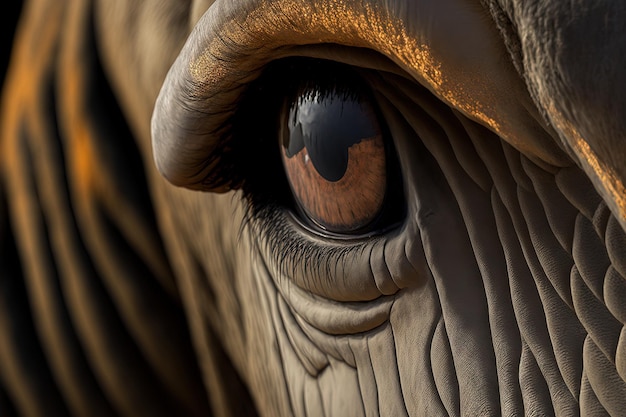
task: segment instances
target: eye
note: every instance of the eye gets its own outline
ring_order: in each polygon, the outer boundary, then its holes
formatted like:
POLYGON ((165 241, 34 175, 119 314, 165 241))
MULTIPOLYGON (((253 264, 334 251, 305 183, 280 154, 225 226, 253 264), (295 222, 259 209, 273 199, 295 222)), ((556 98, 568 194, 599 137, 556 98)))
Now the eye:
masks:
POLYGON ((287 213, 308 231, 326 237, 354 240, 381 234, 397 225, 404 219, 406 208, 401 171, 393 142, 369 84, 381 78, 379 72, 320 59, 306 58, 285 58, 268 64, 258 78, 252 82, 237 104, 237 110, 226 127, 227 133, 220 152, 220 175, 231 179, 230 183, 242 188, 251 208, 258 215, 267 208, 287 213))
POLYGON ((281 155, 286 175, 295 199, 301 211, 315 225, 327 231, 339 233, 354 233, 365 229, 376 220, 382 211, 387 188, 386 152, 381 128, 370 99, 339 84, 325 91, 317 87, 302 89, 294 100, 288 100, 280 125, 281 155))

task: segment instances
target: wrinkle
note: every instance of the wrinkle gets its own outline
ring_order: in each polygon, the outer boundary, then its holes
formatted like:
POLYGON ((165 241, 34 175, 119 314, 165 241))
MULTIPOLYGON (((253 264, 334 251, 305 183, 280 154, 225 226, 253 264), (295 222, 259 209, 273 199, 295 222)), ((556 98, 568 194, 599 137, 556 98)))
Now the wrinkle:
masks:
MULTIPOLYGON (((564 406, 559 393, 569 392, 564 383, 555 359, 546 322, 547 307, 543 303, 535 283, 534 274, 540 272, 536 268, 531 271, 530 264, 532 258, 527 259, 532 250, 522 212, 517 204, 518 198, 517 193, 511 193, 512 189, 521 192, 516 186, 511 173, 502 170, 503 152, 493 148, 488 152, 484 152, 483 158, 494 179, 495 188, 504 203, 508 216, 497 216, 498 224, 498 231, 504 251, 511 291, 511 299, 522 340, 528 352, 522 354, 520 365, 520 380, 522 396, 527 413, 534 415, 533 406, 540 410, 537 415, 547 412, 541 398, 537 398, 536 389, 543 396, 542 388, 535 388, 536 384, 547 387, 556 406, 568 409, 566 397, 564 406), (537 357, 536 361, 528 362, 529 357, 533 356, 537 357), (533 375, 533 368, 542 376, 533 375)), ((479 145, 478 149, 488 149, 479 145)))
POLYGON ((387 416, 408 417, 403 398, 398 368, 401 365, 398 363, 394 347, 395 343, 392 331, 391 326, 387 325, 372 333, 366 337, 369 354, 379 394, 379 411, 382 416, 387 416))
POLYGON ((323 402, 321 392, 322 392, 322 388, 320 384, 320 378, 311 379, 307 378, 305 383, 305 387, 303 391, 304 398, 305 402, 305 408, 307 411, 302 415, 311 416, 318 414, 322 417, 326 417, 328 412, 325 407, 321 405, 323 402))
POLYGON ((278 298, 278 305, 281 317, 284 323, 284 327, 289 341, 300 361, 309 374, 313 377, 317 377, 320 372, 328 365, 328 360, 325 356, 309 338, 299 327, 283 298, 278 298))
MULTIPOLYGON (((523 409, 523 402, 521 390, 519 373, 522 350, 522 342, 518 323, 501 323, 503 337, 498 341, 498 324, 494 325, 494 348, 496 355, 500 394, 502 415, 512 415, 523 409), (508 336, 510 331, 514 336, 508 336)), ((497 233, 503 253, 503 258, 507 268, 511 268, 509 258, 515 256, 511 248, 507 245, 506 235, 504 230, 511 221, 509 214, 495 188, 491 191, 491 198, 497 233)), ((510 313, 503 313, 503 320, 515 320, 515 315, 513 297, 513 284, 506 282, 499 285, 508 285, 509 289, 505 296, 499 293, 497 297, 505 297, 504 305, 514 310, 510 313)), ((496 321, 501 316, 496 315, 496 321)), ((504 275, 508 277, 508 270, 504 275)))
MULTIPOLYGON (((297 363, 296 361, 288 362, 286 357, 290 353, 284 337, 284 326, 278 312, 278 294, 267 273, 263 269, 261 280, 257 281, 261 287, 263 301, 266 305, 265 311, 270 315, 269 319, 273 325, 270 335, 266 336, 269 340, 269 348, 276 357, 277 360, 273 363, 276 367, 270 375, 266 375, 270 369, 263 369, 265 364, 259 364, 264 372, 259 373, 262 380, 261 387, 279 381, 281 386, 277 389, 268 390, 262 389, 253 392, 268 396, 269 407, 263 410, 278 415, 295 415, 295 407, 299 404, 293 402, 298 400, 288 383, 291 371, 297 363), (280 395, 282 401, 276 403, 272 397, 276 395, 280 395)), ((294 376, 298 377, 297 372, 294 376)))
POLYGON ((611 265, 608 256, 606 247, 595 231, 591 222, 580 214, 576 219, 574 230, 574 238, 572 254, 578 273, 597 300, 604 304, 605 302, 603 293, 604 279, 606 272, 611 265))
POLYGON ((423 289, 411 288, 404 290, 397 298, 393 305, 390 321, 393 330, 396 356, 399 364, 409 364, 413 366, 400 366, 398 370, 400 379, 400 385, 407 410, 409 415, 414 416, 426 415, 441 416, 448 414, 435 384, 431 359, 431 351, 432 341, 436 326, 441 317, 441 307, 437 301, 437 291, 433 281, 429 280, 423 289), (407 317, 415 319, 411 321, 407 317))
MULTIPOLYGON (((541 377, 542 372, 529 346, 523 340, 522 345, 522 351, 519 374, 522 396, 524 403, 524 411, 525 415, 534 416, 555 416, 555 411, 550 396, 550 391, 545 379, 541 377)), ((572 416, 579 415, 574 410, 572 416)))
POLYGON ((374 244, 370 252, 369 259, 370 268, 372 269, 372 273, 378 289, 382 294, 389 295, 396 293, 399 288, 393 281, 390 269, 390 263, 385 256, 386 250, 388 243, 387 239, 374 244))
POLYGON ((604 242, 606 237, 607 227, 608 229, 609 220, 613 217, 612 213, 604 201, 601 201, 595 211, 592 221, 593 226, 601 240, 604 242))
POLYGON ((626 278, 626 256, 624 256, 626 245, 626 233, 620 227, 619 221, 613 216, 611 216, 607 224, 606 233, 604 242, 606 246, 611 264, 622 277, 626 278))
POLYGON ((574 167, 559 169, 555 176, 556 184, 559 190, 568 201, 586 218, 592 220, 596 209, 602 200, 602 197, 596 192, 589 192, 593 186, 591 182, 581 169, 574 167))
POLYGON ((610 415, 602 405, 599 400, 590 384, 588 376, 584 370, 583 374, 581 386, 580 402, 580 406, 583 416, 591 415, 601 417, 610 417, 610 415))
POLYGON ((430 359, 433 372, 434 382, 442 402, 447 411, 447 414, 453 416, 460 415, 460 403, 459 384, 457 379, 454 365, 454 361, 444 323, 441 317, 435 329, 431 342, 431 355, 430 359))
POLYGON ((355 334, 370 330, 381 325, 387 320, 393 299, 392 296, 383 296, 375 300, 367 302, 336 302, 309 294, 296 286, 288 284, 289 277, 285 277, 283 286, 279 284, 277 289, 295 310, 299 316, 316 328, 326 333, 338 335, 345 334, 355 334))
POLYGON ((602 407, 611 415, 621 415, 626 408, 626 383, 615 370, 613 365, 602 351, 594 342, 591 337, 587 337, 585 341, 583 355, 583 366, 589 381, 589 384, 602 407))
POLYGON ((361 394, 365 417, 376 417, 380 416, 380 408, 379 389, 372 363, 372 359, 367 347, 367 340, 363 338, 360 340, 354 340, 350 342, 350 347, 354 355, 355 361, 358 365, 356 368, 358 382, 361 394))
MULTIPOLYGON (((603 295, 607 308, 614 317, 623 324, 626 323, 626 306, 624 302, 626 299, 626 279, 611 265, 607 270, 606 274, 604 278, 603 295)), ((624 377, 626 380, 626 375, 624 377)))
POLYGON ((534 199, 529 194, 520 199, 523 212, 527 214, 527 222, 530 234, 532 245, 535 249, 535 255, 528 249, 529 256, 533 259, 528 261, 532 271, 545 314, 546 323, 557 365, 565 382, 574 398, 578 398, 581 369, 581 363, 580 350, 586 334, 574 312, 574 304, 571 298, 570 268, 573 262, 570 256, 562 258, 562 249, 551 234, 549 228, 543 223, 546 221, 544 216, 539 215, 538 200, 534 199))
POLYGON ((445 113, 439 108, 429 108, 421 115, 400 105, 401 111, 413 129, 418 134, 441 168, 441 184, 438 188, 433 184, 435 180, 423 185, 414 198, 433 201, 437 208, 434 215, 430 217, 428 222, 420 226, 425 255, 441 300, 442 311, 449 337, 456 370, 459 380, 461 412, 471 414, 489 413, 499 408, 497 396, 497 376, 493 346, 486 350, 483 341, 491 338, 488 307, 481 273, 470 236, 472 229, 463 213, 478 215, 486 213, 481 204, 489 204, 489 199, 480 201, 481 192, 460 193, 461 189, 468 190, 469 180, 456 162, 445 134, 444 125, 445 113), (481 363, 480 367, 469 369, 466 363, 481 363), (474 402, 474 397, 483 399, 480 403, 474 402), (452 265, 446 259, 456 259, 452 265), (465 194, 473 196, 464 201, 465 194), (462 271, 455 265, 464 265, 462 271))
MULTIPOLYGON (((538 194, 531 192, 519 192, 520 207, 525 216, 530 238, 530 243, 527 256, 533 259, 528 263, 536 270, 532 271, 536 281, 544 277, 563 303, 562 307, 572 310, 572 303, 569 276, 570 270, 574 262, 571 253, 564 250, 550 227, 547 214, 548 210, 566 211, 566 207, 560 210, 559 200, 550 200, 544 205, 538 194), (536 258, 539 265, 534 264, 536 258)), ((550 181, 548 176, 541 178, 536 171, 536 167, 530 168, 526 159, 522 157, 522 169, 532 173, 520 175, 527 175, 533 183, 533 188, 537 189, 541 187, 555 189, 554 180, 550 181)), ((542 283, 537 283, 540 293, 547 287, 542 283)))
POLYGON ((581 275, 573 272, 572 283, 572 292, 577 315, 588 334, 587 339, 591 339, 595 347, 605 355, 607 360, 611 362, 614 368, 620 334, 623 324, 617 321, 609 312, 604 305, 595 296, 580 276, 581 275))
POLYGON ((320 375, 318 379, 318 384, 323 406, 319 412, 310 413, 309 415, 358 417, 363 415, 363 395, 360 391, 357 384, 357 371, 353 368, 342 362, 335 361, 331 359, 330 364, 320 375))
MULTIPOLYGON (((524 223, 517 231, 522 247, 524 256, 536 287, 536 292, 539 298, 540 307, 543 311, 543 317, 537 319, 543 324, 534 331, 536 335, 535 343, 527 339, 530 347, 549 385, 555 408, 559 412, 565 409, 566 413, 578 408, 574 398, 566 384, 559 367, 559 359, 556 354, 557 350, 554 345, 553 335, 567 335, 568 321, 573 327, 577 325, 576 318, 551 283, 546 272, 541 264, 541 252, 548 248, 534 248, 538 238, 541 234, 538 230, 547 230, 540 225, 544 220, 539 214, 543 210, 538 207, 537 199, 533 194, 518 188, 518 196, 524 223)), ((569 341, 564 346, 576 346, 576 344, 569 341)))
MULTIPOLYGON (((559 261, 554 260, 554 264, 569 265, 571 261, 572 248, 575 237, 575 225, 578 211, 563 195, 555 183, 555 175, 545 171, 531 162, 527 158, 523 158, 522 161, 523 170, 532 182, 533 188, 543 207, 548 224, 552 233, 557 240, 563 250, 559 252, 556 248, 552 252, 558 255, 559 261)), ((562 289, 563 288, 559 288, 559 293, 563 295, 562 289)), ((571 300, 567 303, 571 306, 571 300)))

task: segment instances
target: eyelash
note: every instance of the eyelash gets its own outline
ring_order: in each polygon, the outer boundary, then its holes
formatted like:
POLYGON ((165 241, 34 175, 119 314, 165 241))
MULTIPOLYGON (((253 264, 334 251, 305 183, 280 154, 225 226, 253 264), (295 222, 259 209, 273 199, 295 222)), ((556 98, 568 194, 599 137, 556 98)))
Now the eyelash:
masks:
POLYGON ((275 254, 275 260, 280 267, 280 276, 293 276, 296 272, 300 272, 304 278, 324 276, 335 276, 334 272, 330 271, 330 266, 341 265, 344 259, 353 257, 362 253, 372 241, 364 239, 353 241, 348 244, 333 244, 332 240, 321 243, 316 239, 307 239, 305 234, 295 229, 297 223, 292 221, 290 213, 285 207, 273 204, 259 205, 250 204, 249 199, 246 204, 246 213, 243 230, 247 230, 261 239, 251 239, 258 244, 264 244, 268 246, 261 249, 271 249, 269 253, 275 254))

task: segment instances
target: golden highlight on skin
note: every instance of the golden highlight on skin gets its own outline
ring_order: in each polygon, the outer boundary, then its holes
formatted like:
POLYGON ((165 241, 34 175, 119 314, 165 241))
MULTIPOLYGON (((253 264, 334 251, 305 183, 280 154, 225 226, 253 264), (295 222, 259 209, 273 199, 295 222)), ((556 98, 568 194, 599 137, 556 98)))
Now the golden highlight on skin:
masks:
POLYGON ((561 113, 557 111, 553 103, 549 107, 551 119, 557 128, 568 137, 572 139, 571 145, 583 163, 587 165, 601 182, 609 196, 615 203, 617 209, 622 219, 626 219, 626 188, 623 183, 612 169, 599 159, 597 155, 587 142, 571 123, 565 119, 561 113))
MULTIPOLYGON (((447 77, 442 70, 442 64, 434 56, 429 46, 410 35, 402 21, 392 17, 383 8, 367 3, 357 7, 340 0, 330 0, 314 5, 292 1, 262 1, 241 20, 230 19, 219 29, 220 37, 211 38, 206 48, 190 65, 189 69, 195 83, 202 88, 212 89, 216 85, 227 87, 224 79, 230 75, 228 53, 222 39, 235 43, 242 48, 242 53, 256 53, 274 50, 286 45, 296 45, 318 43, 336 43, 340 39, 342 45, 369 48, 380 52, 410 69, 443 98, 452 105, 488 126, 496 132, 502 132, 501 126, 490 114, 495 114, 495 110, 486 108, 483 100, 478 100, 466 91, 451 77, 447 77), (318 35, 315 39, 311 39, 311 33, 318 35)), ((477 93, 486 94, 486 89, 477 88, 477 93)), ((240 67, 242 71, 253 68, 240 67)), ((481 85, 482 81, 478 80, 477 86, 481 85)))

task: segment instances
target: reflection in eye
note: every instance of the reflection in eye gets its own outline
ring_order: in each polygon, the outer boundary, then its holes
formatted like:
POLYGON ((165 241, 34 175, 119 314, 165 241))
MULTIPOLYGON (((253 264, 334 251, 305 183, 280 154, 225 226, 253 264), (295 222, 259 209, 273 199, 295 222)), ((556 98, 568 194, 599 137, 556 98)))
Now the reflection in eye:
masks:
POLYGON ((336 86, 326 90, 315 88, 302 90, 284 113, 281 125, 282 159, 293 194, 301 209, 314 224, 330 232, 345 233, 361 231, 377 219, 383 208, 387 188, 385 143, 375 112, 366 97, 336 86))

